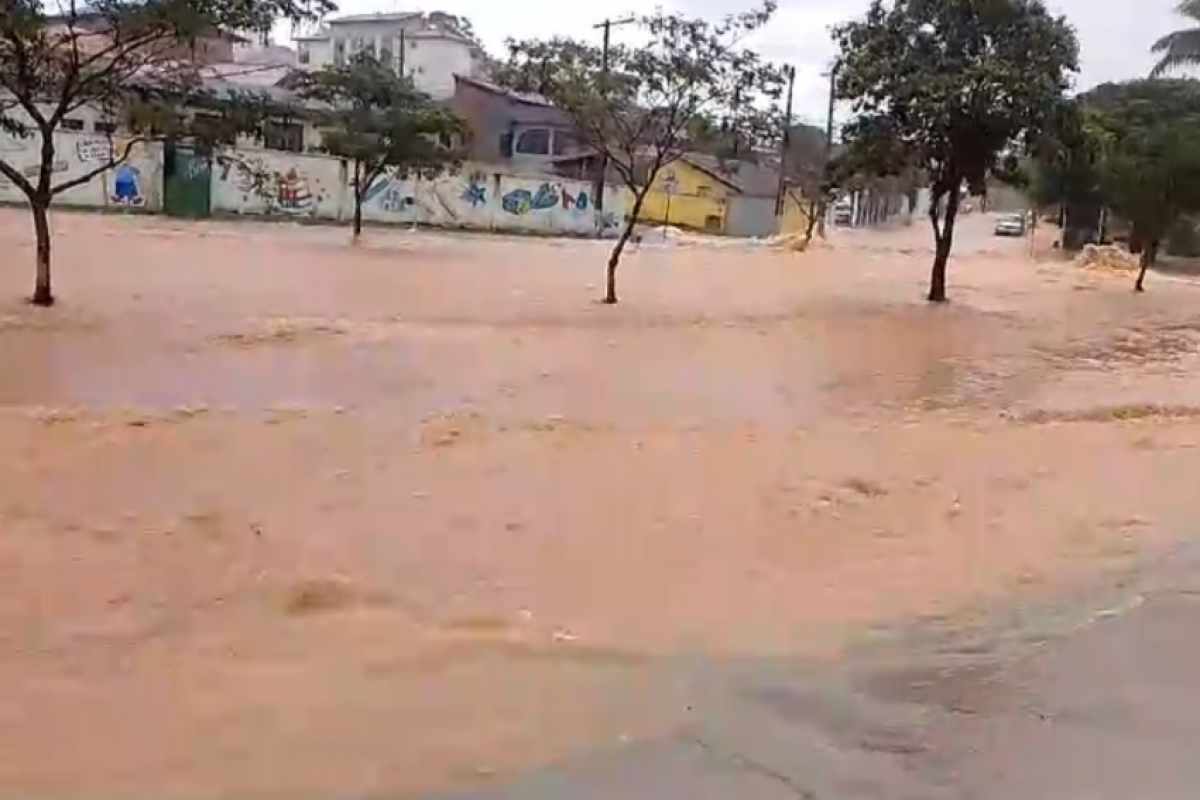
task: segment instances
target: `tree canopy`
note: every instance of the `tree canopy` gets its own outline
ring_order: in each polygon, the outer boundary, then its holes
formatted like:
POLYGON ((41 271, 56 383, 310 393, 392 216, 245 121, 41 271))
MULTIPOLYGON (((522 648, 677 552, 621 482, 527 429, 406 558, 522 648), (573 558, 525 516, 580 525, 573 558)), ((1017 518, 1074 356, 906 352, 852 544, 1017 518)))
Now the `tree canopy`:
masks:
POLYGON ((851 102, 856 117, 843 128, 842 174, 898 175, 916 169, 928 177, 932 199, 929 214, 936 245, 928 298, 932 301, 945 301, 945 274, 963 187, 983 193, 988 175, 1011 149, 1033 139, 1059 109, 1079 61, 1075 33, 1063 18, 1051 14, 1040 0, 896 0, 889 4, 874 0, 865 17, 838 27, 834 36, 840 50, 836 66, 836 95, 851 102))
POLYGON ((1182 68, 1193 67, 1200 64, 1200 0, 1181 0, 1176 7, 1176 12, 1188 23, 1188 27, 1173 31, 1160 38, 1152 45, 1151 52, 1160 56, 1151 73, 1151 77, 1159 77, 1182 68))
POLYGON ((433 177, 462 162, 458 143, 467 128, 465 121, 415 88, 411 80, 400 76, 368 54, 361 54, 345 65, 332 65, 305 75, 300 86, 301 97, 311 102, 322 140, 321 150, 351 162, 353 171, 355 239, 361 234, 363 200, 368 189, 387 174, 402 178, 413 176, 433 177))
POLYGON ((1156 262, 1160 245, 1174 225, 1185 215, 1200 212, 1200 81, 1143 79, 1119 83, 1103 84, 1076 98, 1070 111, 1061 118, 1059 128, 1036 153, 1034 188, 1046 199, 1062 203, 1065 207, 1107 208, 1131 227, 1131 247, 1141 254, 1141 268, 1134 288, 1142 290, 1147 268, 1156 262))
POLYGON ((508 57, 495 71, 494 80, 507 87, 544 96, 569 116, 577 137, 601 163, 598 178, 610 172, 633 193, 634 203, 608 261, 605 302, 617 303, 615 274, 622 252, 632 233, 646 196, 659 172, 684 154, 689 135, 717 139, 718 149, 758 142, 778 129, 776 102, 782 96, 783 72, 741 45, 746 36, 766 23, 775 11, 775 0, 767 0, 759 7, 715 22, 660 11, 635 19, 637 46, 613 45, 606 51, 599 44, 564 38, 508 42, 508 57))

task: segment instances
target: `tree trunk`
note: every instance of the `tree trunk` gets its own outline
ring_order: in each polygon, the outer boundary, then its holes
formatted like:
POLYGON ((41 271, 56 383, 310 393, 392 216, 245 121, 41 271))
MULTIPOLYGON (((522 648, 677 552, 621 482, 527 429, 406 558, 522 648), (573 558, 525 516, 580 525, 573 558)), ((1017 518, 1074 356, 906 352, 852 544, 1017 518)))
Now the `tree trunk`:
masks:
POLYGON ((362 206, 364 194, 367 188, 363 186, 363 172, 361 163, 355 160, 354 167, 354 206, 352 226, 352 241, 357 244, 360 240, 362 229, 362 206))
POLYGON ((43 307, 51 307, 55 301, 52 289, 51 268, 51 236, 49 220, 49 207, 50 203, 48 198, 31 198, 31 209, 35 229, 36 251, 36 270, 35 287, 31 300, 32 304, 43 307))
POLYGON ((608 304, 616 304, 618 300, 616 288, 616 273, 622 252, 632 235, 649 187, 640 194, 635 193, 635 201, 627 219, 626 224, 611 253, 608 261, 606 273, 606 291, 603 303, 608 304))
POLYGON ((1135 292, 1144 292, 1144 279, 1149 267, 1155 264, 1159 247, 1159 242, 1153 240, 1144 243, 1139 261, 1140 266, 1134 289, 1135 292))
POLYGON ((930 216, 935 235, 935 256, 932 267, 929 292, 927 298, 929 302, 945 302, 947 298, 946 293, 946 272, 953 241, 953 233, 961 199, 959 182, 954 182, 945 196, 945 217, 939 229, 938 220, 937 198, 931 202, 930 216))
POLYGON ((1128 249, 1131 254, 1144 256, 1146 249, 1143 239, 1140 233, 1135 228, 1130 234, 1128 241, 1128 249))
POLYGON ((807 210, 807 218, 804 243, 805 247, 811 244, 819 220, 824 217, 824 203, 820 201, 811 201, 807 210))

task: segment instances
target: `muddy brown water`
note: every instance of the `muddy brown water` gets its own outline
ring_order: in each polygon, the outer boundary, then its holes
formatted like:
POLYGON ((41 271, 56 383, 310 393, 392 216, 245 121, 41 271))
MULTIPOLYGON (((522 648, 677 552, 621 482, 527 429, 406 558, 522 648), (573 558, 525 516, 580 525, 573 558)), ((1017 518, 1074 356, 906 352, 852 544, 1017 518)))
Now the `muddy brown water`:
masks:
POLYGON ((48 313, 23 306, 32 258, 25 217, 0 213, 0 443, 0 797, 358 797, 461 787, 622 743, 656 740, 687 724, 679 663, 831 658, 888 625, 955 615, 1020 593, 1053 593, 1195 534, 1200 443, 1195 285, 1163 278, 1135 297, 1125 279, 1032 262, 1019 243, 992 241, 985 220, 968 220, 952 270, 952 304, 932 308, 920 301, 929 254, 924 229, 849 235, 804 256, 745 246, 642 247, 622 266, 623 305, 597 306, 603 244, 374 231, 355 249, 334 229, 59 215, 54 219, 59 306, 48 313))

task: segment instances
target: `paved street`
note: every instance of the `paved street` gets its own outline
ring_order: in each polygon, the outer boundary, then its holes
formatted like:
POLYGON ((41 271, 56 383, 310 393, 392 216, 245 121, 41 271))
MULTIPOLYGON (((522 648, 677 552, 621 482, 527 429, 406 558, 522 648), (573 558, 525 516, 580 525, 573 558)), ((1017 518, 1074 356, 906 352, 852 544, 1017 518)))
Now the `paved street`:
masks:
POLYGON ((1038 629, 1011 627, 996 633, 1017 636, 1006 645, 952 635, 933 649, 836 678, 796 664, 748 664, 702 673, 692 668, 695 724, 672 738, 526 776, 506 784, 450 796, 458 800, 524 800, 630 798, 872 800, 956 800, 1171 799, 1195 798, 1200 775, 1195 743, 1200 740, 1200 576, 1189 566, 1153 588, 1105 598, 1114 606, 1085 612, 1079 608, 1038 629))

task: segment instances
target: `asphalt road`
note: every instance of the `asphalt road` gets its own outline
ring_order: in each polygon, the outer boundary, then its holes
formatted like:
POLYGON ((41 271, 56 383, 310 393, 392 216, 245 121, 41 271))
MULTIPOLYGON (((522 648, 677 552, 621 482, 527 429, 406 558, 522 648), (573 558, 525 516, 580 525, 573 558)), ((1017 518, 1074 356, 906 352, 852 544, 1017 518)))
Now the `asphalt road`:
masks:
POLYGON ((891 648, 888 655, 845 664, 838 671, 791 663, 693 664, 686 667, 692 721, 667 740, 632 746, 447 797, 462 800, 652 799, 829 800, 981 800, 1152 799, 1194 798, 1200 785, 1200 679, 1200 571, 1177 562, 1170 573, 1120 595, 1104 591, 1053 616, 1054 624, 1009 620, 982 638, 959 632, 891 648))

